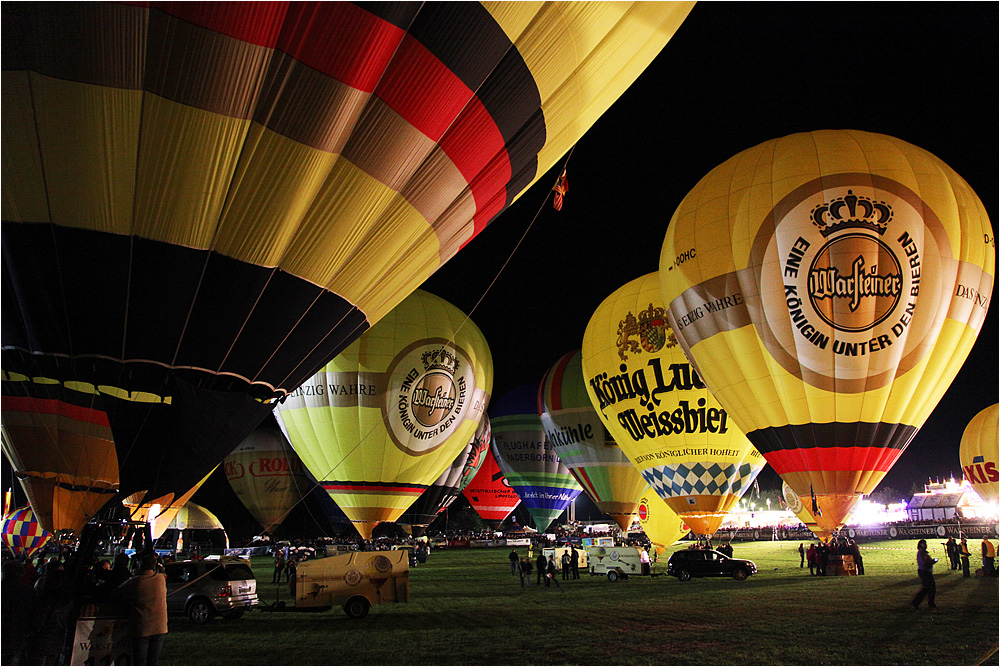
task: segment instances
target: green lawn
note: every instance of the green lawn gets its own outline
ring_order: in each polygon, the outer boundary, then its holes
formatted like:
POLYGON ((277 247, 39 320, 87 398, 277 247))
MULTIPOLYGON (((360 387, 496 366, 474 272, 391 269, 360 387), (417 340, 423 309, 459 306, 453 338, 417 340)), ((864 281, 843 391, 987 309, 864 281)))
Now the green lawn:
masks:
MULTIPOLYGON (((217 621, 199 628, 183 617, 172 617, 161 664, 244 665, 632 665, 961 665, 998 664, 998 579, 968 579, 937 565, 938 609, 914 611, 909 601, 920 586, 915 571, 915 540, 865 544, 865 577, 812 577, 800 566, 795 542, 736 543, 734 556, 755 560, 759 572, 744 583, 722 578, 680 582, 671 577, 633 577, 617 583, 586 575, 555 588, 520 588, 517 577, 510 575, 506 549, 434 551, 427 563, 411 570, 411 603, 378 605, 365 620, 349 620, 339 608, 317 614, 250 612, 241 621, 217 621)), ((254 560, 262 603, 289 599, 286 585, 272 586, 269 559, 254 560)), ((945 560, 941 546, 932 544, 932 554, 945 560)))

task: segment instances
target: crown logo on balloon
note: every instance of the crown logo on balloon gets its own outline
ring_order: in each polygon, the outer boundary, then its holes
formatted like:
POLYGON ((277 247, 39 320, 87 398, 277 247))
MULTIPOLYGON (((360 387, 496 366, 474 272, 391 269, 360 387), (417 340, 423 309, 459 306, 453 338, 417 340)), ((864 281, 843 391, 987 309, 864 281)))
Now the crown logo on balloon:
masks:
POLYGON ((847 228, 865 228, 881 235, 885 233, 893 215, 892 208, 884 202, 876 201, 864 196, 856 195, 849 189, 847 195, 834 199, 814 208, 811 214, 812 221, 817 227, 824 238, 837 231, 847 228))
POLYGON ((459 361, 455 354, 444 348, 428 351, 422 354, 421 359, 426 371, 443 371, 450 375, 454 375, 459 365, 459 361))

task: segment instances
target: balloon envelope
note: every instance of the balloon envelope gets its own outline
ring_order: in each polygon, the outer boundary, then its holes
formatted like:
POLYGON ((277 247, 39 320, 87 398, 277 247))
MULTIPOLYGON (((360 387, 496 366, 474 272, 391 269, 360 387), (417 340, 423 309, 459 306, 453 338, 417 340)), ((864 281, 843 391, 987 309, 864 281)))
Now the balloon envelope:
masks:
POLYGON ((12 551, 15 556, 30 558, 49 540, 52 534, 42 528, 30 507, 23 507, 15 510, 4 517, 2 534, 4 542, 12 551))
POLYGON ((637 514, 644 532, 656 549, 657 553, 661 554, 668 548, 684 537, 691 531, 682 518, 667 505, 658 495, 647 488, 647 492, 642 495, 638 502, 637 514))
POLYGON ((665 320, 656 272, 627 283, 601 303, 588 324, 583 341, 583 372, 591 402, 615 440, 654 491, 698 534, 711 535, 718 529, 730 509, 752 484, 766 463, 732 421, 688 362, 665 320))
POLYGON ((539 409, 546 440, 555 450, 560 460, 571 472, 599 509, 616 521, 623 532, 627 531, 635 515, 638 496, 646 486, 646 482, 614 440, 593 408, 586 390, 581 363, 581 351, 566 354, 545 372, 540 386, 539 409))
POLYGON ((493 363, 487 343, 477 326, 450 303, 419 289, 276 407, 275 417, 304 464, 368 540, 379 521, 395 521, 453 461, 471 439, 483 418, 492 387, 493 363))
MULTIPOLYGON (((8 398, 24 399, 15 409, 42 425, 64 417, 102 427, 100 448, 115 444, 118 474, 90 462, 74 470, 24 464, 18 474, 105 493, 108 484, 157 498, 186 491, 262 421, 272 401, 294 390, 447 261, 554 164, 654 58, 683 20, 694 3, 513 4, 447 3, 21 3, 4 10, 3 246, 2 355, 5 422, 8 398)), ((26 462, 33 448, 50 460, 75 460, 81 428, 74 424, 62 438, 39 430, 12 443, 26 462)), ((52 495, 49 482, 40 482, 32 503, 52 495)), ((75 514, 90 514, 94 499, 87 498, 75 514)))
POLYGON ((572 502, 583 490, 565 465, 561 463, 554 447, 546 438, 538 412, 538 384, 521 386, 509 391, 496 402, 491 412, 491 423, 494 437, 493 452, 501 469, 533 518, 538 531, 543 532, 572 502))
POLYGON ((960 444, 959 456, 964 476, 972 485, 974 489, 984 501, 995 505, 1000 497, 998 490, 1000 483, 1000 462, 998 462, 998 429, 1000 429, 1000 404, 993 404, 980 412, 969 422, 963 434, 960 444))
POLYGON ((414 528, 418 528, 418 534, 433 522, 437 515, 450 505, 472 479, 482 464, 491 439, 491 431, 488 415, 483 414, 483 419, 472 438, 452 463, 396 521, 412 534, 414 528))
POLYGON ((669 320, 685 351, 720 402, 783 479, 808 505, 815 496, 819 507, 816 522, 828 532, 838 528, 857 499, 872 492, 919 429, 964 362, 984 321, 993 285, 995 250, 992 227, 981 202, 966 182, 932 154, 893 137, 854 130, 824 131, 790 135, 750 148, 714 169, 685 197, 669 223, 660 258, 660 279, 669 320))
POLYGON ((277 426, 266 425, 257 428, 224 459, 223 464, 228 483, 244 505, 266 532, 273 533, 299 501, 314 487, 301 460, 286 440, 277 426))
POLYGON ((462 492, 472 507, 487 524, 494 528, 498 527, 522 501, 501 470, 493 453, 493 447, 489 446, 484 453, 482 463, 478 471, 462 492))

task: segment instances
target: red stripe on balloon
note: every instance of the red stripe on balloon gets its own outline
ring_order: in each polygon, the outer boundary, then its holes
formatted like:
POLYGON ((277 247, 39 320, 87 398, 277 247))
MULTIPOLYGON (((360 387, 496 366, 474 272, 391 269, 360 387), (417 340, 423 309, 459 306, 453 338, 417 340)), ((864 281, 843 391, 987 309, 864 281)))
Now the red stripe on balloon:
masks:
POLYGON ((63 402, 56 399, 41 399, 29 397, 23 397, 4 395, 2 406, 2 412, 10 412, 59 415, 74 420, 110 427, 107 415, 104 411, 79 406, 63 402))
POLYGON ((819 447, 772 451, 764 457, 779 475, 792 472, 825 471, 874 471, 887 472, 903 451, 898 449, 875 447, 819 447))

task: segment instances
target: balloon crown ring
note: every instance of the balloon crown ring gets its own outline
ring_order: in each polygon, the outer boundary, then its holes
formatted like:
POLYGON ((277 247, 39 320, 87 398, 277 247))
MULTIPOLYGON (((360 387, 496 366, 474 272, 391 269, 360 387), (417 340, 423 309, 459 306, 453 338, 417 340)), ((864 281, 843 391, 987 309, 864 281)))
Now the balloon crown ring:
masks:
POLYGON ((893 215, 892 208, 885 202, 873 200, 867 197, 856 195, 849 189, 847 195, 834 199, 814 208, 811 214, 812 221, 818 228, 824 238, 837 231, 848 228, 862 228, 874 231, 881 235, 885 233, 893 215))
POLYGON ((453 376, 456 371, 460 362, 454 354, 445 348, 435 350, 422 353, 421 360, 427 371, 431 371, 436 370, 445 372, 453 376))

